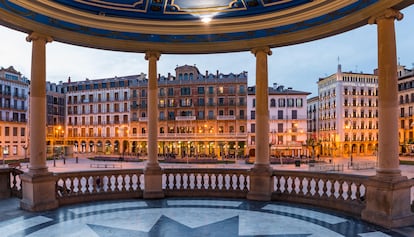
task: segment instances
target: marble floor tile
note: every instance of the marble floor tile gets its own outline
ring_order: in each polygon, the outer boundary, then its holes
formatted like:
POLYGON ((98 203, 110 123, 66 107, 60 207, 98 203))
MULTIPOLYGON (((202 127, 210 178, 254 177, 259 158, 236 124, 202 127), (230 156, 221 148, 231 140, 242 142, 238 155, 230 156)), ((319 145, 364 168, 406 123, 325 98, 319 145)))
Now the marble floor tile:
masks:
POLYGON ((191 199, 168 198, 156 200, 125 200, 87 203, 61 207, 57 210, 37 213, 22 212, 22 216, 0 221, 0 236, 19 237, 23 236, 38 237, 84 237, 134 236, 157 237, 250 237, 256 236, 267 237, 281 236, 292 237, 310 236, 333 237, 351 236, 356 237, 402 237, 399 234, 338 213, 322 211, 315 208, 308 208, 304 206, 272 202, 261 202, 233 199, 205 199, 199 198, 191 199))

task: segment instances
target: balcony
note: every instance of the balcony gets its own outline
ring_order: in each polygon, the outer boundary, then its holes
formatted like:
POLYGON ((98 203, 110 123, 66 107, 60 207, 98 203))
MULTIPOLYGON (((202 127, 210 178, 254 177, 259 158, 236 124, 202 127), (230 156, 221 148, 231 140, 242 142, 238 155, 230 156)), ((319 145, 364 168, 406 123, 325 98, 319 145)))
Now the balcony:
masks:
POLYGON ((196 120, 196 116, 176 116, 175 119, 177 121, 192 121, 196 120))
POLYGON ((234 115, 218 115, 217 118, 217 120, 236 120, 236 116, 234 115))

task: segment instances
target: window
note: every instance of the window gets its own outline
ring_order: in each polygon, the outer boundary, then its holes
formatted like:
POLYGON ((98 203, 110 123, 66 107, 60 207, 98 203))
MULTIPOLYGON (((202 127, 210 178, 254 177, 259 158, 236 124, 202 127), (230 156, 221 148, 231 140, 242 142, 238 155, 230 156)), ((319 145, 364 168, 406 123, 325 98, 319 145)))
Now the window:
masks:
POLYGON ((197 92, 198 90, 198 94, 204 94, 205 93, 204 88, 205 87, 198 87, 197 92))
POLYGON ((205 104, 205 99, 203 98, 198 98, 198 105, 200 106, 204 106, 205 104))
POLYGON ((174 88, 168 88, 168 96, 174 96, 174 88))
POLYGON ((303 99, 301 98, 297 98, 296 101, 296 107, 300 107, 299 108, 303 106, 303 99))
POLYGON ((297 119, 297 110, 292 110, 292 119, 297 119))
POLYGON ((277 124, 278 128, 277 132, 278 130, 278 133, 283 133, 284 132, 284 128, 283 123, 279 123, 277 124))
POLYGON ((255 119, 255 111, 251 111, 251 118, 249 119, 253 119, 251 120, 255 119))
POLYGON ((251 124, 251 133, 255 133, 255 124, 251 124))
POLYGON ((278 119, 283 119, 284 114, 283 116, 283 110, 278 110, 278 119))
POLYGON ((181 89, 181 95, 190 95, 191 93, 191 89, 188 87, 184 87, 182 88, 181 89))
POLYGON ((278 107, 285 107, 285 99, 283 98, 279 98, 278 101, 278 107))
POLYGON ((276 100, 275 99, 271 99, 270 102, 270 107, 276 107, 276 100))
POLYGON ((287 106, 290 107, 294 107, 294 99, 293 98, 289 98, 288 100, 287 98, 287 106))

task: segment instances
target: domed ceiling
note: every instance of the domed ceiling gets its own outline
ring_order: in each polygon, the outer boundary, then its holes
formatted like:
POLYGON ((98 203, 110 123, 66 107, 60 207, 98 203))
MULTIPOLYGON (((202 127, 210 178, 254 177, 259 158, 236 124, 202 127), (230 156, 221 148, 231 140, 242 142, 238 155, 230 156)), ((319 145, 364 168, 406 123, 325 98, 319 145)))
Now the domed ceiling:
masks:
POLYGON ((36 32, 50 36, 56 41, 96 48, 135 52, 143 52, 147 50, 157 50, 163 53, 211 53, 249 50, 254 47, 265 45, 275 47, 299 43, 321 38, 345 31, 367 24, 369 17, 379 14, 387 8, 401 9, 414 3, 414 0, 203 0, 62 0, 39 0, 35 1, 21 0, 0 0, 0 24, 28 33, 36 32))

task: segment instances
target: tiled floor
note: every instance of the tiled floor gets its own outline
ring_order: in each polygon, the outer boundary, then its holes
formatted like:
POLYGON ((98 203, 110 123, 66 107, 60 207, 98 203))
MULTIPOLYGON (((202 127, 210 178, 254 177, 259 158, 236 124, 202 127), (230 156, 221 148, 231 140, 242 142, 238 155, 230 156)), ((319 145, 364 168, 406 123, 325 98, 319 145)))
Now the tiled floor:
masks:
POLYGON ((216 199, 173 199, 151 200, 130 200, 102 202, 65 206, 53 211, 37 213, 25 212, 19 209, 17 199, 8 199, 0 202, 0 236, 25 236, 38 237, 83 236, 87 237, 102 236, 120 236, 183 237, 192 236, 196 237, 213 236, 232 237, 237 236, 327 236, 331 237, 342 236, 378 237, 387 236, 403 236, 394 232, 333 212, 323 212, 318 209, 310 209, 302 206, 273 202, 257 202, 244 200, 216 199))

